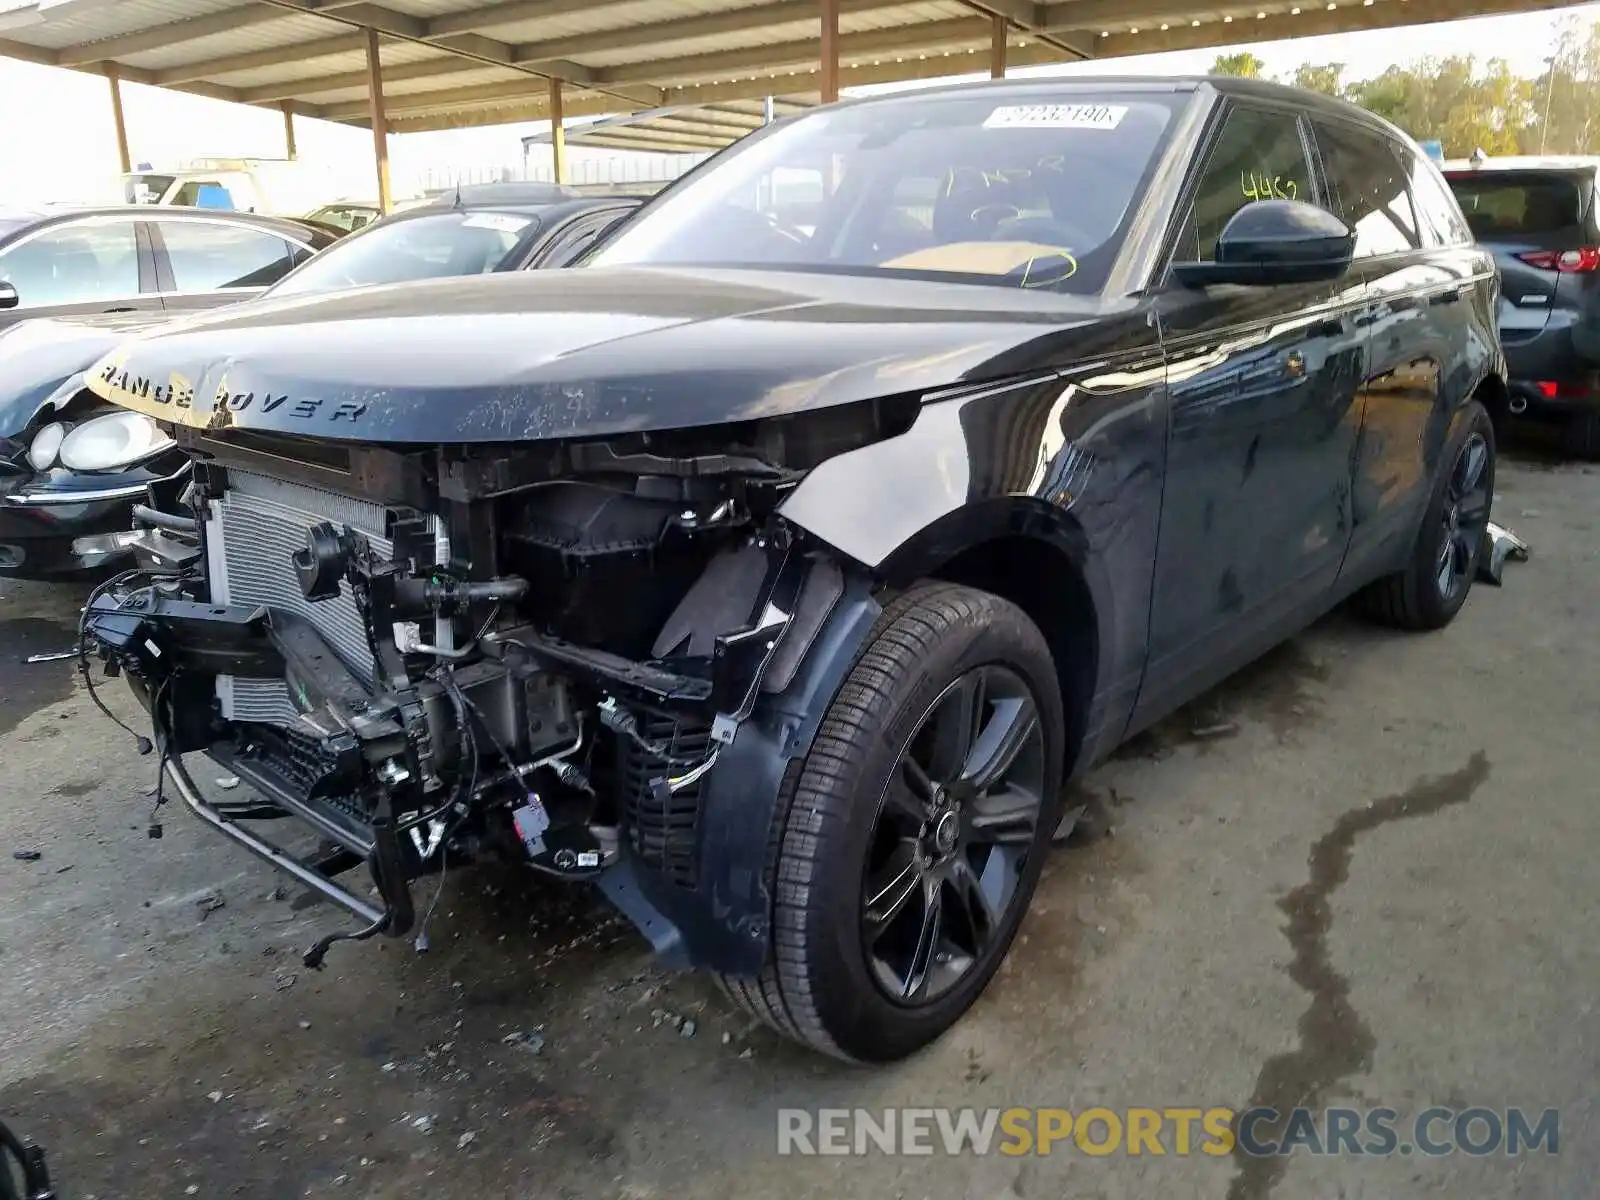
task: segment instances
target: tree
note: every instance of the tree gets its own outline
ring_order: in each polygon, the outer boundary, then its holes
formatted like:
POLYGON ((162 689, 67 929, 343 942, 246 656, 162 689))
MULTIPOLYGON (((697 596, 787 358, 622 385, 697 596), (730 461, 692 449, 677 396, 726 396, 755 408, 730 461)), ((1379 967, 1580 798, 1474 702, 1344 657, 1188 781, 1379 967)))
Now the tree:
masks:
POLYGON ((1294 86, 1337 97, 1344 96, 1343 74, 1345 70, 1345 63, 1330 63, 1321 65, 1303 64, 1297 68, 1291 80, 1294 86))
POLYGON ((1505 60, 1493 59, 1480 65, 1471 55, 1421 59, 1407 66, 1392 66, 1377 77, 1352 84, 1347 90, 1348 98, 1395 124, 1418 140, 1437 139, 1448 156, 1464 157, 1480 146, 1490 154, 1516 154, 1522 147, 1531 117, 1532 82, 1514 75, 1505 60))
POLYGON ((1231 54, 1219 55, 1214 61, 1210 69, 1210 74, 1249 78, 1261 78, 1266 64, 1259 58, 1249 51, 1241 51, 1231 54))

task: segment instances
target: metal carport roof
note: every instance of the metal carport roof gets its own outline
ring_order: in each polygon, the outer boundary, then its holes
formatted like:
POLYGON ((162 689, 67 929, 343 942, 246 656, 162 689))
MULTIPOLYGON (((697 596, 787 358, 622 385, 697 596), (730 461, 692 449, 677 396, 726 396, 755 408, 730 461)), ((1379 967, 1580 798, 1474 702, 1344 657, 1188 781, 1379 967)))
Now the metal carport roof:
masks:
POLYGON ((839 88, 1032 65, 1414 24, 1486 14, 1564 7, 1562 0, 966 0, 383 0, 0 0, 0 55, 82 71, 132 81, 283 111, 291 132, 294 114, 375 128, 379 159, 384 155, 382 134, 657 109, 696 108, 703 112, 772 95, 806 105, 835 97, 839 88))

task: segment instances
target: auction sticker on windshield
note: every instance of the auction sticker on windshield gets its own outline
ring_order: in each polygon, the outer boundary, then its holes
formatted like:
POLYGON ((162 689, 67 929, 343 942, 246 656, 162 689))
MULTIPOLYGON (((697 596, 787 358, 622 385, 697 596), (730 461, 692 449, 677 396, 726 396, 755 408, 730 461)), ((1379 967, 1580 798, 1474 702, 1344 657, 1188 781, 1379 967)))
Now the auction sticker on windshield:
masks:
POLYGON ((984 128, 1055 128, 1111 130, 1117 128, 1128 110, 1122 105, 1083 104, 1061 105, 1046 105, 1005 106, 994 109, 983 122, 984 128))
POLYGON ((510 234, 517 233, 530 223, 529 219, 504 214, 488 213, 479 213, 468 217, 462 223, 462 228, 484 228, 510 234))

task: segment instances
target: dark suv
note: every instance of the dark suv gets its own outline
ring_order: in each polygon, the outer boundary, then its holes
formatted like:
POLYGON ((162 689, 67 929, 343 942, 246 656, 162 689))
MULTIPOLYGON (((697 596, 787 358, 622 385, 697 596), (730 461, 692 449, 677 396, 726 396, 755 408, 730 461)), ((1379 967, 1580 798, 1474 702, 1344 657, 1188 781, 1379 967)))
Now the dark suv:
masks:
POLYGON ((1600 455, 1600 246, 1600 228, 1594 208, 1596 174, 1600 159, 1562 157, 1558 158, 1511 158, 1448 167, 1445 174, 1479 243, 1494 253, 1502 276, 1499 329, 1511 377, 1509 411, 1515 415, 1526 413, 1565 421, 1568 447, 1585 456, 1600 455))
POLYGON ((164 778, 200 819, 360 919, 306 951, 315 968, 333 940, 428 931, 413 883, 492 854, 573 883, 594 882, 670 962, 714 971, 738 1003, 791 1038, 845 1059, 905 1056, 955 1022, 999 969, 1063 816, 1064 780, 1351 596, 1375 620, 1412 630, 1444 628, 1466 602, 1492 508, 1495 440, 1489 412, 1507 400, 1494 324, 1497 275, 1434 166, 1395 128, 1344 102, 1254 80, 1011 80, 862 99, 773 123, 663 191, 570 272, 517 271, 264 301, 143 335, 88 372, 95 395, 154 420, 194 456, 194 486, 171 571, 109 580, 86 605, 86 634, 149 709, 164 778), (264 817, 297 818, 334 850, 295 858, 264 817), (194 778, 205 754, 250 790, 213 799, 194 778), (815 199, 804 224, 791 220, 796 195, 815 199))

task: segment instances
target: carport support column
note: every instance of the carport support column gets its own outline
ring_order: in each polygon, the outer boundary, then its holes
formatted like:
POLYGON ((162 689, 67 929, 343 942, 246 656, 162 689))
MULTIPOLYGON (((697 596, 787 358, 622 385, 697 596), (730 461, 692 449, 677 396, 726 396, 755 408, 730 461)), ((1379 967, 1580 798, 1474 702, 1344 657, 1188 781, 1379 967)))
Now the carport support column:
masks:
POLYGON ((820 90, 822 103, 827 104, 835 102, 839 99, 839 0, 819 0, 820 30, 820 90))
POLYGON ((564 184, 567 179, 566 149, 564 131, 564 114, 562 80, 553 76, 548 79, 548 104, 550 117, 553 176, 555 184, 564 184))
POLYGON ((109 87, 121 172, 125 174, 131 172, 131 161, 120 88, 120 80, 117 68, 114 64, 107 64, 105 72, 109 87))
POLYGON ((281 105, 284 121, 284 131, 287 159, 292 160, 297 160, 297 151, 294 122, 294 114, 292 104, 285 99, 281 105))
POLYGON ((371 124, 373 134, 378 188, 378 202, 381 212, 388 213, 391 207, 390 175, 387 134, 387 124, 384 107, 378 30, 367 28, 367 55, 371 124))
POLYGON ((1007 44, 1008 26, 1006 18, 995 14, 992 18, 990 73, 992 79, 1005 79, 1007 65, 1007 44))

